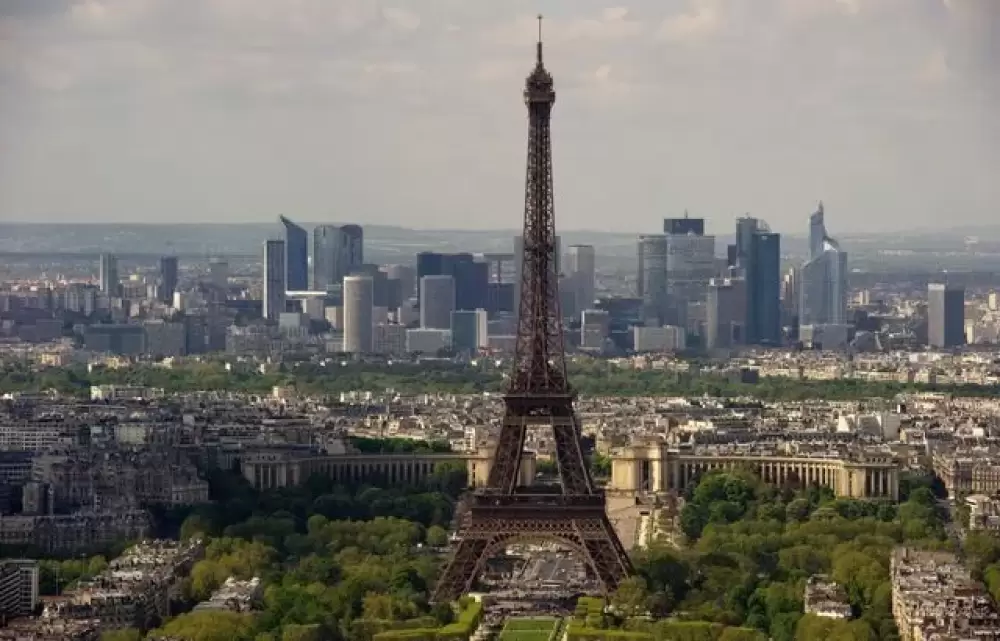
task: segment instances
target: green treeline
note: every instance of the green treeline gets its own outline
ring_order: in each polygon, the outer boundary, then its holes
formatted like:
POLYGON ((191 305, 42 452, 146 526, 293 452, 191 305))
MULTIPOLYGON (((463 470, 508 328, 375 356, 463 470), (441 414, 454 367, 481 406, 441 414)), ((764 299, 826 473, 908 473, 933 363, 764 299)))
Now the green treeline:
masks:
MULTIPOLYGON (((367 363, 332 364, 325 366, 307 362, 285 363, 266 373, 246 368, 227 370, 224 363, 210 361, 178 365, 170 368, 148 365, 119 369, 96 368, 90 372, 83 366, 34 370, 24 364, 7 364, 0 371, 0 391, 37 391, 51 389, 84 395, 92 384, 131 384, 162 388, 169 392, 216 390, 268 393, 274 386, 291 386, 309 395, 330 395, 359 390, 378 392, 390 390, 405 394, 440 393, 472 394, 503 391, 505 371, 485 362, 476 366, 444 362, 387 365, 367 363)), ((731 397, 753 396, 766 401, 791 401, 812 399, 847 400, 871 397, 891 397, 904 392, 945 391, 961 396, 992 396, 1000 393, 998 386, 911 384, 849 380, 816 381, 781 378, 764 378, 757 384, 734 382, 722 376, 710 373, 694 375, 652 370, 623 369, 603 361, 590 360, 570 363, 570 376, 575 389, 584 396, 674 395, 731 397)))
POLYGON ((797 489, 768 486, 747 472, 708 473, 688 495, 678 521, 687 543, 680 550, 659 544, 635 556, 638 576, 624 581, 610 601, 620 620, 587 618, 586 628, 620 629, 651 634, 656 639, 704 639, 708 641, 769 638, 775 641, 822 641, 827 638, 850 641, 894 641, 899 638, 892 618, 889 561, 892 548, 900 544, 937 549, 950 547, 943 515, 930 488, 917 486, 902 505, 835 498, 821 488, 797 489), (816 573, 828 574, 845 589, 856 620, 840 621, 802 615, 805 579, 816 573), (648 611, 663 620, 654 624, 637 616, 648 611), (678 622, 688 622, 683 635, 675 627, 678 622))
MULTIPOLYGON (((256 492, 236 474, 217 472, 210 479, 213 503, 192 509, 178 509, 156 515, 162 531, 173 529, 182 538, 198 537, 207 540, 206 554, 184 581, 182 610, 206 598, 231 575, 241 580, 259 576, 265 585, 263 610, 252 614, 191 612, 164 622, 147 637, 169 636, 187 641, 233 640, 238 641, 371 641, 376 633, 417 622, 424 626, 449 626, 460 613, 452 606, 431 606, 427 597, 437 578, 442 559, 440 549, 445 543, 456 502, 467 482, 464 465, 441 464, 429 478, 418 484, 380 488, 367 485, 345 486, 314 476, 304 486, 256 492)), ((123 631, 111 641, 141 639, 137 631, 123 631)))

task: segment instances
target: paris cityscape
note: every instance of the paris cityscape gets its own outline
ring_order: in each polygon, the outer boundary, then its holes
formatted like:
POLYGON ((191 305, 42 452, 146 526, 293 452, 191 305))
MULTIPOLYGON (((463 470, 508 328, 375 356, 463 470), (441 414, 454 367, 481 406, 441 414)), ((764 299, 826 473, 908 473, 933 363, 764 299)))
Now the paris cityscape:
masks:
POLYGON ((1000 235, 994 227, 859 233, 824 194, 795 206, 797 223, 785 233, 753 213, 703 215, 691 208, 652 218, 646 232, 585 231, 563 226, 562 193, 575 188, 553 168, 562 143, 559 59, 541 14, 530 21, 535 43, 518 51, 524 82, 506 90, 523 121, 523 208, 484 230, 433 230, 279 212, 268 222, 147 223, 0 221, 0 641, 1000 641, 1000 235))

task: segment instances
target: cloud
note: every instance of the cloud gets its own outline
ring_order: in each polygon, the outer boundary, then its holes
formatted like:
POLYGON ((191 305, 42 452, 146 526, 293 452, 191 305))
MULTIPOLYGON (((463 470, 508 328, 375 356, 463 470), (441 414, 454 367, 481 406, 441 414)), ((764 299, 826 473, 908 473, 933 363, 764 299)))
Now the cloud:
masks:
POLYGON ((686 42, 700 40, 717 32, 722 24, 722 13, 719 3, 715 0, 695 0, 688 11, 666 18, 661 25, 658 33, 660 37, 666 40, 686 42))
POLYGON ((829 214, 841 230, 877 225, 936 224, 945 210, 953 220, 989 220, 1000 190, 992 176, 1000 160, 1000 129, 993 116, 1000 100, 1000 0, 660 0, 544 2, 530 1, 406 0, 1 0, 0 19, 0 219, 269 220, 280 209, 310 220, 345 211, 359 221, 449 226, 506 226, 523 198, 524 79, 533 64, 538 10, 545 12, 546 63, 554 75, 558 100, 553 123, 561 227, 608 227, 610 211, 617 229, 653 230, 657 217, 686 208, 704 212, 719 231, 730 231, 732 211, 755 211, 778 229, 801 231, 803 217, 819 197, 838 204, 829 214))
POLYGON ((953 75, 948 59, 947 51, 941 48, 932 51, 928 56, 921 67, 918 74, 919 79, 928 83, 935 84, 947 82, 953 75))
POLYGON ((420 26, 421 22, 419 15, 408 10, 400 8, 383 8, 382 15, 388 22, 393 27, 403 31, 412 31, 416 29, 420 26))

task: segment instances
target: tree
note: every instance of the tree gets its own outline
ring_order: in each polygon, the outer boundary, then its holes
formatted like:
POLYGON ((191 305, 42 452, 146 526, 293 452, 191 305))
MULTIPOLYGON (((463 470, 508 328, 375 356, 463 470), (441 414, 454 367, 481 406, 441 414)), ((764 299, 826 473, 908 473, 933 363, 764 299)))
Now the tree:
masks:
POLYGON ((187 517, 180 526, 180 539, 185 540, 196 538, 202 538, 207 534, 212 532, 211 524, 200 514, 195 513, 187 517))
POLYGON ((141 641, 143 635, 140 631, 134 628, 123 628, 125 629, 113 630, 109 630, 102 633, 100 637, 101 641, 141 641))
POLYGON ((447 545, 448 539, 447 531, 443 528, 437 525, 434 525, 427 529, 426 536, 426 544, 432 547, 442 547, 447 545))
POLYGON ((175 637, 184 641, 252 641, 254 633, 254 620, 253 615, 222 611, 217 612, 194 612, 178 616, 159 629, 153 632, 153 636, 170 637, 175 637))
POLYGON ((800 498, 792 501, 786 506, 786 516, 788 520, 793 521, 802 522, 808 519, 812 509, 809 500, 804 498, 800 498))
POLYGON ((619 613, 627 617, 634 617, 646 613, 649 594, 645 579, 640 576, 634 576, 624 579, 610 597, 611 604, 619 613))
POLYGON ((282 632, 281 641, 324 641, 327 637, 320 626, 316 624, 307 625, 292 624, 284 626, 282 632))

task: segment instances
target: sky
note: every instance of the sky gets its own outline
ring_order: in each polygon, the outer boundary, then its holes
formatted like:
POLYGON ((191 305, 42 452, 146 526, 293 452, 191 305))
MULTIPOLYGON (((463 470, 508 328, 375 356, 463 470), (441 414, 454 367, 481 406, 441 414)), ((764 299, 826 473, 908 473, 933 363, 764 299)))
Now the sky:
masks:
POLYGON ((527 113, 520 92, 533 63, 537 13, 544 13, 545 61, 556 82, 553 134, 557 226, 561 229, 656 233, 662 218, 691 212, 717 233, 731 232, 736 216, 750 212, 781 232, 806 234, 809 213, 823 199, 830 234, 982 225, 1000 222, 1000 99, 1000 0, 640 0, 632 2, 563 0, 0 0, 0 222, 267 222, 281 214, 306 222, 352 222, 426 228, 507 229, 521 225, 527 113))

